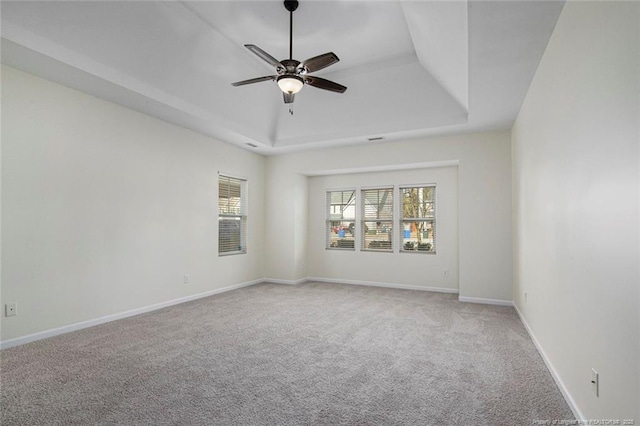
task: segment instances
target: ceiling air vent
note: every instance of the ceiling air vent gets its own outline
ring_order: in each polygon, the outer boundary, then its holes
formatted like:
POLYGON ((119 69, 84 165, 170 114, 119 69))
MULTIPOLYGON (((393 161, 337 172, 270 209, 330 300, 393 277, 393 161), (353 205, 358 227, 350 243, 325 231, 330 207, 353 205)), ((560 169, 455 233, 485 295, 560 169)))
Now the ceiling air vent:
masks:
POLYGON ((255 148, 258 146, 252 143, 247 143, 247 145, 253 148, 255 148))
POLYGON ((382 136, 378 137, 372 137, 368 138, 368 141, 377 141, 384 140, 384 137, 380 137, 382 136))

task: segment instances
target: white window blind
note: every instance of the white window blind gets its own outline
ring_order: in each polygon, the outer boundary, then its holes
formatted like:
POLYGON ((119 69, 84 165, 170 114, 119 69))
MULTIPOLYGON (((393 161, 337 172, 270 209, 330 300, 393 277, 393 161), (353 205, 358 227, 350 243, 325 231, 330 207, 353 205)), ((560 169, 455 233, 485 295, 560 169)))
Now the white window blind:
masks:
POLYGON ((341 191, 327 191, 326 196, 326 249, 346 249, 355 250, 355 229, 356 213, 355 200, 356 190, 345 190, 341 191))
POLYGON ((393 221, 393 187, 388 188, 372 189, 365 189, 361 191, 362 209, 361 231, 362 235, 361 242, 361 246, 362 250, 387 251, 393 251, 392 235, 393 221))
POLYGON ((422 186, 400 187, 400 207, 399 209, 401 217, 400 224, 400 250, 404 252, 425 253, 435 253, 436 247, 436 189, 435 185, 426 185, 422 186))
POLYGON ((247 184, 246 180, 231 177, 222 175, 219 175, 218 198, 219 226, 219 255, 236 254, 246 253, 247 219, 247 184))

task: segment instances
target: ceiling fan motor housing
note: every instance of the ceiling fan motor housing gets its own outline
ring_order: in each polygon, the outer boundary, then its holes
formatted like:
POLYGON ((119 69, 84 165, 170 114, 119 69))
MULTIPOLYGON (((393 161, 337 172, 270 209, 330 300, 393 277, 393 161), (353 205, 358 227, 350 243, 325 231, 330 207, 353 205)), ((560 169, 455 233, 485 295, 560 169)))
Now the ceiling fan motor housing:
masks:
POLYGON ((298 67, 300 64, 300 62, 296 60, 290 59, 286 59, 281 61, 281 63, 284 67, 284 72, 281 73, 283 74, 298 74, 298 67))

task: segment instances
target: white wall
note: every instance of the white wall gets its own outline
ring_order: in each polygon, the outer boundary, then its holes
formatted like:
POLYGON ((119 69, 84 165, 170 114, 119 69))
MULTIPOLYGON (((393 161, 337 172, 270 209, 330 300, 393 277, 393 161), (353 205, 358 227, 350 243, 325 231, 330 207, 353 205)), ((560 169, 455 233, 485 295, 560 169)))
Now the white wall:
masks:
MULTIPOLYGON (((511 301, 511 263, 506 261, 511 250, 510 210, 510 140, 508 132, 408 141, 294 154, 268 159, 64 87, 8 67, 2 67, 2 155, 2 303, 18 301, 20 315, 2 320, 2 341, 267 277, 290 282, 310 276, 340 277, 336 271, 325 271, 310 250, 319 250, 310 238, 309 171, 352 167, 403 166, 410 162, 457 161, 461 188, 456 201, 465 211, 458 216, 460 261, 458 271, 453 247, 448 256, 440 251, 433 259, 429 278, 407 275, 394 282, 455 289, 459 280, 461 295, 511 301), (245 256, 217 257, 216 179, 218 171, 249 178, 249 253, 245 256), (446 281, 440 274, 445 265, 451 275, 446 281), (189 274, 191 284, 182 284, 183 274, 189 274)), ((368 280, 367 275, 346 275, 346 279, 368 280)), ((410 254, 406 255, 409 269, 416 268, 410 254)))
POLYGON ((569 1, 564 8, 513 129, 514 247, 515 302, 581 412, 591 419, 640 419, 639 377, 640 372, 639 327, 638 169, 639 127, 638 2, 577 2, 569 1), (591 367, 600 372, 600 397, 591 392, 590 375, 591 367))
MULTIPOLYGON (((369 169, 400 168, 417 163, 458 162, 458 232, 459 262, 458 277, 460 296, 465 297, 512 301, 511 175, 510 133, 505 131, 380 143, 297 153, 267 158, 267 214, 266 241, 269 248, 265 267, 267 277, 288 282, 294 282, 318 272, 317 255, 318 241, 309 239, 306 243, 297 240, 297 236, 308 233, 310 229, 324 228, 324 218, 319 221, 317 212, 295 216, 296 208, 309 199, 308 176, 357 169, 369 169), (309 266, 311 259, 315 264, 309 266)), ((367 276, 354 273, 349 276, 354 280, 367 281, 367 276)), ((378 256, 373 255, 363 266, 374 266, 378 256)), ((402 284, 397 279, 389 284, 402 284)), ((324 250, 324 239, 320 244, 324 250)))
POLYGON ((18 316, 2 319, 2 340, 9 339, 262 278, 263 266, 264 157, 249 152, 10 68, 2 67, 2 302, 18 301, 18 316), (217 171, 249 178, 249 229, 248 254, 222 257, 217 256, 217 171), (189 274, 191 283, 183 284, 183 274, 189 274))
POLYGON ((323 176, 309 178, 309 257, 307 271, 309 276, 326 279, 356 281, 378 284, 387 284, 391 283, 408 287, 440 289, 458 291, 458 214, 457 167, 440 167, 411 170, 323 176), (325 249, 326 229, 324 225, 326 220, 326 190, 349 188, 357 189, 374 186, 387 187, 392 185, 396 188, 408 184, 436 184, 436 216, 437 254, 419 253, 397 253, 397 246, 393 253, 361 251, 358 243, 354 251, 334 250, 325 249), (449 271, 448 278, 443 275, 444 269, 449 271))

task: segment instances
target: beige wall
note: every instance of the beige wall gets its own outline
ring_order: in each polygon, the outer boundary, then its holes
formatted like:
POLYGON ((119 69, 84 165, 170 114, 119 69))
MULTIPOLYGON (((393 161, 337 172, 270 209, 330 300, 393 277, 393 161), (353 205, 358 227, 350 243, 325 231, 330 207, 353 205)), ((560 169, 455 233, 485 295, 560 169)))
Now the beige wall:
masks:
POLYGON ((570 398, 585 417, 593 419, 640 419, 639 373, 640 369, 638 207, 639 95, 638 2, 577 2, 569 1, 563 10, 513 129, 514 229, 514 300, 563 383, 570 398), (595 397, 590 384, 592 367, 600 373, 600 397, 595 397))
POLYGON ((252 153, 7 67, 2 67, 2 303, 18 301, 18 315, 2 320, 2 341, 18 337, 262 278, 264 189, 264 157, 252 153), (249 178, 249 250, 247 255, 217 257, 217 171, 249 178), (190 284, 183 284, 183 274, 189 274, 190 284))

